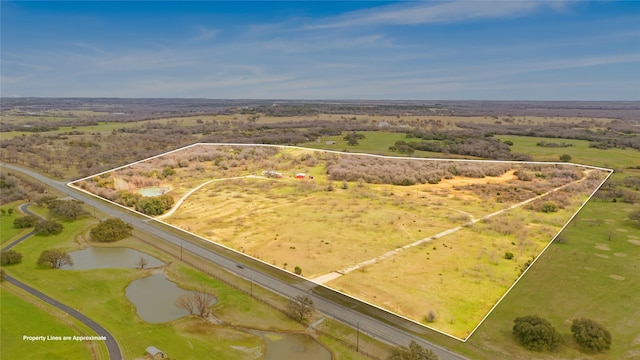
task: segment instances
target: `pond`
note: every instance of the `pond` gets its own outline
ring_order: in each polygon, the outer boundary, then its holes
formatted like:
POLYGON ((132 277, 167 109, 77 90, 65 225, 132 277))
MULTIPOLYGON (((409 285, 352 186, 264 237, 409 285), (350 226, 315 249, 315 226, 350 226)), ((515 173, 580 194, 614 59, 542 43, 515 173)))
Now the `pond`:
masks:
POLYGON ((146 187, 138 190, 138 192, 142 195, 146 197, 150 197, 157 196, 167 193, 170 189, 167 187, 146 187))
POLYGON ((160 323, 174 320, 189 315, 189 312, 175 305, 176 299, 189 291, 180 288, 173 282, 169 281, 163 273, 146 277, 133 281, 125 290, 126 297, 135 305, 138 316, 145 321, 151 323, 160 323))
POLYGON ((141 257, 147 260, 147 264, 145 267, 149 268, 161 266, 165 265, 165 263, 156 258, 136 250, 128 248, 115 248, 89 247, 84 249, 75 251, 69 253, 74 264, 73 266, 63 266, 62 269, 73 270, 102 269, 100 268, 137 268, 141 257))
POLYGON ((305 334, 289 334, 273 332, 259 331, 250 331, 266 339, 267 345, 265 360, 279 360, 283 359, 292 360, 331 360, 332 356, 331 352, 310 336, 305 334))

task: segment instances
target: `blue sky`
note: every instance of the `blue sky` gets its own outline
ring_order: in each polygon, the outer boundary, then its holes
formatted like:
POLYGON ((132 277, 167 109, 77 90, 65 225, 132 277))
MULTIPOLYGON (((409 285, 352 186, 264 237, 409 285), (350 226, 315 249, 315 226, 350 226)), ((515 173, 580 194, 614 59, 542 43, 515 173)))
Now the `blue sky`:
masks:
POLYGON ((402 2, 374 1, 334 2, 330 1, 142 2, 7 2, 1 1, 1 96, 82 97, 163 97, 297 99, 526 100, 640 100, 640 1, 514 1, 420 1, 402 2))

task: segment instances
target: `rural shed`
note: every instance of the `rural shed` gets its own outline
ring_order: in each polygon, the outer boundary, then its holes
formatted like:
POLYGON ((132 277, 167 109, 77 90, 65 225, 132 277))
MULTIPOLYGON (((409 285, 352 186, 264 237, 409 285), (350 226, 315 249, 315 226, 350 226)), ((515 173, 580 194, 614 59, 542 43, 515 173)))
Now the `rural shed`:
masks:
POLYGON ((159 349, 154 346, 150 346, 146 348, 147 355, 151 357, 153 359, 162 359, 167 357, 165 353, 159 349))

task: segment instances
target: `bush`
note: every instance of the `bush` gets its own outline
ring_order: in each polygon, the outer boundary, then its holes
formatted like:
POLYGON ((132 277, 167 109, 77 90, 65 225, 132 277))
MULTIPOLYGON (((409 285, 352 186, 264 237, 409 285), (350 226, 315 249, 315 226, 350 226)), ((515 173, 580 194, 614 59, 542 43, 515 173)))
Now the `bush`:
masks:
POLYGON ((116 218, 112 218, 101 222, 90 231, 90 235, 92 240, 100 242, 113 242, 130 236, 133 229, 131 225, 126 223, 120 219, 116 218))
POLYGON ((39 219, 37 216, 33 215, 27 215, 29 216, 24 216, 14 219, 13 223, 13 227, 18 229, 34 227, 35 225, 39 223, 39 219))
POLYGON ((135 205, 135 209, 140 212, 144 214, 151 215, 160 215, 173 206, 174 202, 173 198, 168 195, 159 195, 161 196, 147 197, 141 197, 135 205))
POLYGON ((568 162, 573 158, 568 154, 564 154, 562 155, 561 155, 559 159, 560 159, 560 161, 564 162, 568 162))
POLYGON ((514 320, 513 333, 523 346, 530 350, 537 351, 548 350, 557 351, 562 343, 562 338, 553 326, 546 320, 534 315, 532 316, 519 317, 514 320))
POLYGON ((505 252, 504 258, 508 260, 510 260, 514 258, 514 254, 511 252, 505 252))
POLYGON ((45 220, 35 225, 35 232, 39 235, 56 235, 62 232, 63 228, 63 225, 53 220, 45 220))
POLYGON ((297 266, 294 269, 295 274, 300 275, 302 274, 302 270, 301 267, 297 266))
POLYGON ((546 201, 548 202, 544 202, 541 207, 541 211, 545 213, 557 212, 558 211, 558 207, 556 203, 551 201, 546 201))
POLYGON ((22 254, 13 250, 8 250, 6 251, 2 251, 0 254, 0 263, 3 265, 19 264, 22 260, 22 254))
POLYGON ((583 349, 591 351, 601 351, 610 349, 612 340, 610 332, 602 325, 592 320, 584 318, 579 319, 574 319, 571 328, 574 338, 583 349))

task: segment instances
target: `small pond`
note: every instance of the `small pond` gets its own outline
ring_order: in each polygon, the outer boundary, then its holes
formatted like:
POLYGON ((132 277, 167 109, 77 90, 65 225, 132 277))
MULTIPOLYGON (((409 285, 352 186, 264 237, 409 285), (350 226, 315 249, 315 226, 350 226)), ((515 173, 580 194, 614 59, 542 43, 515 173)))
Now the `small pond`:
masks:
POLYGON ((170 190, 168 187, 146 187, 138 190, 138 192, 142 195, 146 197, 158 196, 164 194, 170 190))
POLYGON ((175 305, 176 299, 189 291, 180 288, 173 282, 169 281, 163 273, 146 277, 133 281, 125 290, 126 297, 135 305, 138 316, 145 321, 151 323, 160 323, 169 321, 189 315, 187 311, 175 305))
POLYGON ((75 251, 69 253, 73 261, 74 266, 63 266, 62 269, 73 270, 81 270, 107 268, 137 268, 141 256, 148 261, 145 267, 150 268, 165 265, 165 263, 156 258, 136 250, 128 248, 115 248, 89 247, 81 250, 75 251))
POLYGON ((267 345, 265 360, 279 360, 283 359, 292 360, 332 360, 331 352, 310 336, 305 334, 289 334, 273 332, 259 331, 250 331, 266 339, 267 345))

